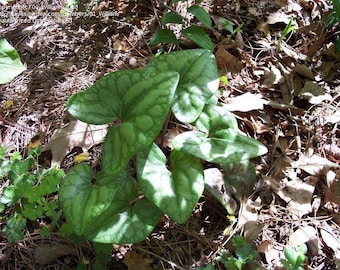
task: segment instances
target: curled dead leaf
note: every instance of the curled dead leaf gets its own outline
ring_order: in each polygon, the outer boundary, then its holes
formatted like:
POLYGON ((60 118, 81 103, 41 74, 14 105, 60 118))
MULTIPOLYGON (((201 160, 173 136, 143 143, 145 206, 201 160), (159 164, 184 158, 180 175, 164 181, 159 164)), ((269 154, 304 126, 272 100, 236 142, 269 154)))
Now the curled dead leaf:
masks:
POLYGON ((37 264, 40 264, 45 265, 51 263, 60 257, 66 255, 77 256, 77 250, 73 246, 57 243, 59 244, 50 243, 46 243, 48 244, 43 244, 39 245, 35 251, 34 255, 34 259, 37 264))

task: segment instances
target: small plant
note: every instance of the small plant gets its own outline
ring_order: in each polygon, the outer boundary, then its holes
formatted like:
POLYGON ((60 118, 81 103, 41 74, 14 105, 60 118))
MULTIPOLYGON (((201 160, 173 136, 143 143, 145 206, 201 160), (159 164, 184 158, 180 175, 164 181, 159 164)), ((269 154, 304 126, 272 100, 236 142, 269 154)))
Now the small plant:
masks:
POLYGON ((198 49, 170 53, 158 56, 141 70, 122 70, 108 74, 86 90, 70 97, 67 103, 69 113, 80 120, 92 124, 105 124, 115 122, 109 129, 103 145, 102 156, 102 170, 95 174, 89 164, 80 164, 71 169, 62 182, 59 192, 59 198, 63 211, 75 235, 95 242, 108 243, 136 243, 144 240, 152 231, 164 213, 180 224, 188 219, 204 190, 204 175, 201 160, 221 164, 237 162, 264 154, 268 150, 261 143, 240 133, 236 120, 232 114, 219 105, 214 95, 218 89, 219 77, 214 56, 210 50, 198 49), (162 128, 167 128, 169 113, 182 125, 194 126, 193 130, 184 132, 172 139, 173 149, 169 156, 165 155, 161 147, 154 143, 162 128))
POLYGON ((6 159, 6 147, 0 146, 0 178, 3 186, 6 186, 2 192, 0 200, 1 211, 4 212, 7 206, 11 208, 11 213, 6 221, 3 231, 7 236, 9 242, 22 240, 24 236, 23 231, 26 225, 27 219, 34 221, 39 218, 50 218, 52 222, 50 227, 45 227, 41 230, 41 234, 46 235, 57 223, 61 214, 61 210, 58 210, 58 205, 51 194, 57 192, 60 181, 64 175, 63 171, 55 168, 45 169, 40 167, 37 162, 37 158, 42 149, 38 148, 29 151, 28 155, 25 159, 17 152, 12 153, 10 157, 6 159), (4 182, 8 179, 8 185, 4 182))
POLYGON ((303 244, 295 248, 288 246, 286 246, 284 250, 285 259, 280 260, 284 267, 285 267, 289 270, 302 270, 304 269, 303 265, 307 257, 305 255, 307 252, 307 248, 305 244, 303 244))
POLYGON ((294 18, 291 18, 285 28, 281 34, 281 36, 279 38, 279 44, 281 44, 284 39, 296 28, 296 24, 293 19, 294 18))
MULTIPOLYGON (((212 29, 212 21, 210 16, 204 8, 198 5, 203 1, 196 0, 194 5, 189 6, 187 9, 187 13, 194 15, 197 20, 202 24, 202 26, 191 24, 187 16, 182 16, 177 12, 173 8, 169 7, 169 11, 165 13, 161 21, 162 28, 156 31, 151 40, 149 45, 156 45, 161 43, 165 43, 179 45, 179 40, 174 33, 167 27, 171 24, 175 24, 179 26, 181 30, 180 31, 182 36, 192 41, 202 48, 207 49, 213 51, 213 44, 204 29, 212 29)), ((172 0, 170 5, 180 2, 188 2, 181 0, 172 0)))
POLYGON ((236 249, 235 254, 235 256, 232 255, 225 252, 222 252, 221 256, 217 259, 222 263, 223 263, 228 270, 241 270, 247 263, 251 263, 255 262, 258 256, 258 252, 257 251, 253 249, 251 245, 245 241, 243 237, 239 235, 236 235, 232 240, 232 244, 235 249, 236 249))

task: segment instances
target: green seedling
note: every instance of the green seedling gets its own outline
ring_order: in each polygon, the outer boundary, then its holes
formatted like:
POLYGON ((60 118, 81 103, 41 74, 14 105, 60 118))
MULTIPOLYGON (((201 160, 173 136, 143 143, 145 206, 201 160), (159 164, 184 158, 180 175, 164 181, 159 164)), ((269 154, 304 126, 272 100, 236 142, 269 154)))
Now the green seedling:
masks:
POLYGON ((296 25, 296 24, 292 17, 286 26, 281 34, 281 36, 279 38, 279 44, 281 44, 284 39, 295 29, 296 25))
MULTIPOLYGON (((195 1, 195 5, 188 6, 186 14, 190 14, 194 16, 198 21, 201 25, 192 24, 188 18, 188 16, 184 16, 184 17, 174 10, 173 8, 169 7, 169 11, 165 13, 161 21, 162 26, 161 29, 157 30, 150 41, 150 45, 157 45, 163 43, 178 45, 180 44, 180 39, 182 36, 192 41, 200 47, 206 49, 213 51, 214 46, 208 35, 205 31, 205 29, 212 29, 212 21, 209 14, 203 7, 199 6, 200 1, 195 1), (167 27, 172 24, 178 25, 180 29, 180 38, 178 38, 176 36, 173 31, 167 27)), ((174 5, 176 3, 182 1, 172 1, 170 5, 174 5)))
POLYGON ((0 178, 4 183, 7 179, 9 183, 3 190, 0 199, 0 203, 2 210, 11 209, 12 214, 7 219, 3 230, 7 236, 9 242, 22 240, 24 235, 23 231, 26 225, 27 220, 33 221, 39 218, 50 218, 52 222, 50 227, 46 227, 41 230, 41 234, 45 235, 56 226, 61 214, 53 194, 57 192, 61 180, 64 175, 62 170, 55 168, 45 169, 39 166, 37 162, 37 158, 41 151, 40 148, 29 151, 28 155, 25 159, 17 152, 12 153, 9 158, 6 158, 6 147, 0 146, 0 178))
POLYGON ((258 256, 258 252, 257 251, 253 249, 251 245, 245 241, 243 237, 239 235, 236 235, 232 240, 232 245, 234 246, 235 250, 235 255, 229 254, 223 251, 220 257, 218 257, 218 261, 219 261, 224 264, 227 269, 234 270, 241 270, 247 263, 251 263, 255 262, 258 256))
POLYGON ((307 247, 304 243, 296 248, 286 246, 284 250, 285 259, 281 259, 281 262, 286 269, 291 270, 302 270, 304 269, 303 265, 306 260, 307 257, 305 255, 307 252, 307 247))

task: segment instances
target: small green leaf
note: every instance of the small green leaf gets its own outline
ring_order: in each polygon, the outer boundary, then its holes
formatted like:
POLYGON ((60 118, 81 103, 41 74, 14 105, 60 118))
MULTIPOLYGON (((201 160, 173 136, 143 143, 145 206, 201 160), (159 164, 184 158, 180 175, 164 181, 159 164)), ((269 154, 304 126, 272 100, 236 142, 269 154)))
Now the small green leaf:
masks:
POLYGON ((165 13, 163 17, 162 18, 162 25, 165 25, 169 23, 182 24, 183 24, 183 18, 178 14, 174 12, 170 11, 170 12, 165 13))
POLYGON ((180 79, 173 99, 172 110, 178 120, 185 123, 190 123, 196 120, 202 111, 206 103, 214 94, 218 90, 219 82, 219 76, 214 55, 211 51, 202 49, 191 50, 179 51, 167 54, 161 55, 149 62, 145 69, 151 73, 159 73, 167 71, 174 71, 180 73, 180 79))
POLYGON ((153 144, 150 150, 139 154, 137 160, 137 171, 138 181, 143 192, 146 197, 165 213, 169 215, 173 220, 179 223, 185 222, 189 217, 202 194, 204 189, 204 183, 203 170, 199 160, 188 154, 174 150, 170 155, 171 165, 171 171, 167 170, 166 157, 157 145, 153 144))
POLYGON ((196 5, 195 5, 188 7, 188 12, 192 14, 205 26, 209 28, 213 27, 212 26, 212 21, 209 14, 204 8, 196 5))
POLYGON ((23 229, 24 231, 26 224, 26 219, 21 215, 15 212, 14 215, 7 219, 6 225, 3 230, 3 232, 7 235, 7 239, 9 243, 22 240, 24 237, 23 229))
POLYGON ((16 50, 10 45, 6 39, 0 39, 0 84, 4 84, 9 82, 15 77, 25 70, 26 69, 25 67, 20 60, 20 58, 16 50))
POLYGON ((178 45, 179 43, 175 35, 171 30, 167 29, 158 29, 154 34, 151 39, 149 43, 149 45, 157 45, 162 43, 178 45))
POLYGON ((295 265, 298 255, 297 251, 292 247, 288 246, 287 245, 284 249, 284 253, 285 257, 287 260, 291 265, 295 265))
POLYGON ((206 34, 202 28, 198 26, 192 25, 182 31, 183 36, 191 40, 195 43, 202 48, 212 51, 214 50, 214 46, 211 40, 207 34, 206 34))

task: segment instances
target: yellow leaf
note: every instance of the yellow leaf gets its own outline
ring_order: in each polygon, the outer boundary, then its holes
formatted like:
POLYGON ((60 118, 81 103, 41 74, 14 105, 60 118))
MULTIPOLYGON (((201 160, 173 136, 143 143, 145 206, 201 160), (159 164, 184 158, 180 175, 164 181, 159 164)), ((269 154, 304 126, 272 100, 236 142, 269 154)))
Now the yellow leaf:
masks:
POLYGON ((85 152, 81 153, 75 156, 74 161, 76 163, 80 163, 84 162, 88 160, 89 154, 88 152, 85 152))
POLYGON ((28 146, 29 151, 30 149, 34 149, 39 147, 41 146, 40 137, 38 136, 34 136, 36 137, 32 138, 28 146))
POLYGON ((5 108, 7 109, 14 105, 14 104, 13 100, 9 100, 11 99, 7 100, 5 104, 5 108))

